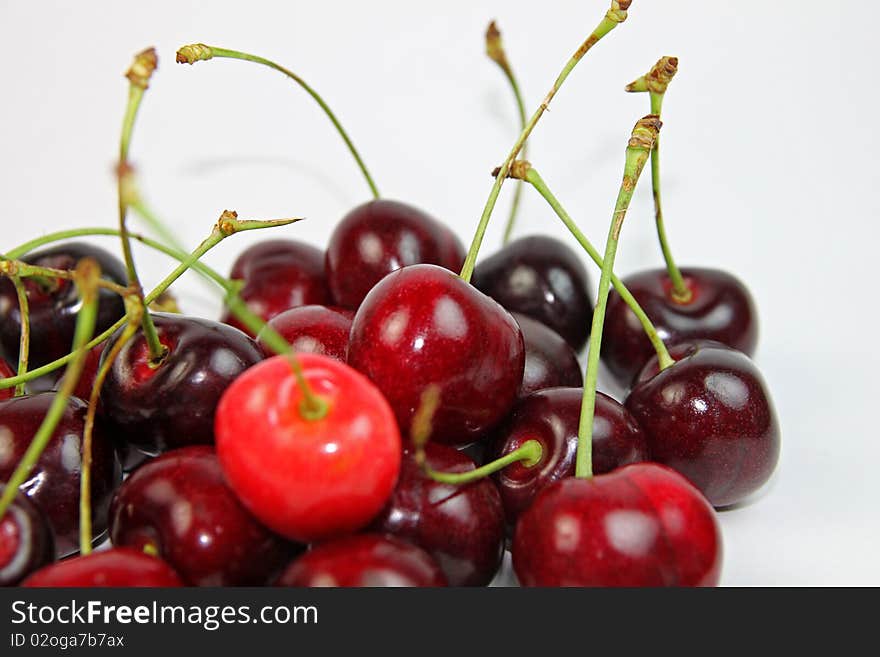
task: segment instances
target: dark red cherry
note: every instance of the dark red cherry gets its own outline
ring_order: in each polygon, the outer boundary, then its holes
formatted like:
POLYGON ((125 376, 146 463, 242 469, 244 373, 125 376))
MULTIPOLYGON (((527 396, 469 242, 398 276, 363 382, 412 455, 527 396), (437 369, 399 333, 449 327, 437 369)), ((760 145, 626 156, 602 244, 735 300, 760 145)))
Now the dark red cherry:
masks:
MULTIPOLYGON (((79 502, 80 494, 81 450, 87 405, 77 398, 70 398, 60 421, 47 446, 27 480, 20 488, 46 515, 53 529, 57 556, 62 557, 77 551, 79 546, 79 502)), ((56 393, 48 392, 34 395, 27 395, 0 402, 0 481, 8 481, 48 411, 56 393)), ((121 473, 113 446, 100 423, 96 423, 93 433, 91 477, 92 515, 93 534, 96 539, 103 534, 107 526, 107 512, 111 496, 121 479, 121 473)))
MULTIPOLYGON (((726 272, 712 269, 688 268, 680 270, 693 296, 688 303, 679 303, 673 299, 671 282, 665 269, 650 270, 626 277, 623 281, 655 326, 660 336, 667 345, 694 339, 704 339, 717 341, 750 355, 754 353, 758 335, 757 310, 750 294, 740 281, 726 272)), ((609 298, 602 344, 602 357, 609 371, 622 386, 631 387, 634 378, 655 352, 634 314, 612 288, 609 298)))
MULTIPOLYGON (((243 251, 233 265, 229 278, 245 281, 239 294, 252 312, 267 320, 290 308, 313 304, 329 305, 333 302, 325 280, 324 265, 324 253, 315 247, 295 240, 274 239, 260 242, 243 251)), ((236 327, 250 335, 249 329, 239 322, 227 308, 221 317, 221 321, 236 327)))
POLYGON ((169 351, 158 366, 151 365, 149 351, 142 331, 138 332, 122 349, 109 371, 101 391, 102 410, 115 437, 151 454, 192 444, 209 444, 214 442, 213 426, 216 406, 226 387, 248 368, 262 360, 262 353, 253 340, 235 328, 221 323, 174 314, 152 313, 154 322, 161 342, 169 351))
MULTIPOLYGON (((346 358, 353 312, 342 308, 317 305, 309 305, 287 310, 272 318, 268 324, 286 340, 296 352, 321 354, 345 362, 346 358)), ((263 333, 257 336, 257 342, 267 356, 276 354, 263 341, 263 333)))
POLYGON ((524 345, 521 331, 513 318, 499 305, 448 270, 432 265, 413 265, 387 275, 367 296, 354 318, 349 347, 349 364, 368 376, 389 400, 403 434, 407 434, 426 387, 432 384, 439 387, 440 402, 432 421, 432 441, 463 446, 480 438, 503 418, 512 406, 521 384, 524 364, 524 345))
POLYGON ((420 548, 399 538, 372 534, 363 534, 333 540, 318 545, 292 562, 277 582, 277 586, 298 587, 432 587, 445 586, 446 582, 440 568, 430 555, 420 548))
POLYGON ((653 461, 665 464, 682 473, 702 491, 714 506, 726 506, 740 502, 767 482, 776 467, 780 449, 780 429, 768 389, 758 369, 746 355, 721 344, 703 342, 677 346, 672 352, 678 357, 677 362, 662 372, 638 384, 630 393, 625 404, 644 430, 653 461))
MULTIPOLYGON (((54 540, 51 528, 45 516, 24 494, 18 493, 5 513, 0 519, 0 587, 14 586, 31 573, 54 560, 55 556, 54 540)), ((0 484, 0 493, 4 489, 0 484)))
MULTIPOLYGON (((429 552, 441 567, 450 586, 485 586, 492 580, 498 570, 504 550, 505 530, 504 515, 500 496, 494 483, 489 478, 459 486, 439 483, 426 476, 416 462, 412 452, 405 452, 398 483, 387 506, 373 524, 374 531, 389 533, 412 542, 429 552)), ((430 443, 426 447, 427 464, 434 470, 453 473, 469 472, 475 468, 474 462, 466 455, 448 446, 430 443)))
POLYGON ((543 235, 518 238, 476 265, 472 282, 479 290, 492 297, 509 311, 521 313, 541 322, 561 335, 578 352, 587 344, 592 316, 589 280, 585 267, 576 253, 559 240, 543 235))
POLYGON ((183 585, 180 579, 170 566, 158 558, 130 548, 118 547, 68 559, 45 567, 27 578, 21 585, 26 587, 178 587, 183 585))
POLYGON ((523 334, 525 350, 525 362, 523 378, 519 394, 521 398, 535 391, 555 387, 577 387, 583 385, 583 375, 574 349, 556 332, 540 322, 520 313, 512 313, 523 334))
MULTIPOLYGON (((0 358, 0 378, 8 378, 16 375, 16 370, 11 367, 4 359, 0 358)), ((14 396, 15 391, 14 387, 8 387, 10 388, 0 389, 0 400, 8 399, 14 396)))
POLYGON ((512 547, 513 566, 522 586, 716 586, 719 580, 722 556, 721 534, 714 511, 697 489, 679 474, 661 465, 645 463, 630 465, 610 473, 586 479, 565 478, 545 488, 518 520, 512 547))
MULTIPOLYGON (((526 467, 520 462, 509 465, 495 475, 502 497, 508 522, 513 523, 532 502, 539 491, 556 481, 574 475, 583 388, 550 388, 533 393, 519 401, 502 427, 497 431, 493 446, 487 456, 486 461, 498 459, 522 446, 528 440, 540 441, 543 451, 541 460, 532 467, 526 467)), ((601 392, 597 391, 592 438, 592 461, 594 474, 604 474, 625 465, 648 460, 648 450, 645 436, 636 421, 622 405, 601 392)))
POLYGON ((387 200, 374 200, 357 207, 350 211, 335 228, 330 239, 326 256, 327 278, 336 304, 347 308, 356 309, 373 286, 388 274, 405 266, 424 263, 437 265, 458 272, 464 261, 465 255, 464 249, 457 237, 440 222, 414 207, 400 202, 387 200))
POLYGON ((294 547, 258 523, 244 508, 226 483, 214 450, 208 446, 194 446, 171 451, 157 457, 134 472, 116 492, 110 510, 110 538, 115 546, 128 546, 141 550, 148 546, 172 566, 186 583, 197 586, 259 586, 267 584, 289 561, 294 552, 294 547))
MULTIPOLYGON (((80 308, 80 298, 72 281, 56 279, 48 289, 35 279, 26 279, 24 283, 27 291, 30 327, 29 368, 34 369, 70 353, 77 315, 80 308)), ((74 269, 81 258, 92 257, 100 265, 103 278, 122 285, 127 283, 126 269, 116 256, 89 244, 69 243, 30 254, 22 259, 31 264, 58 269, 74 269)), ((0 351, 11 362, 18 362, 21 322, 15 288, 7 278, 1 278, 0 283, 0 351)), ((100 334, 125 314, 123 299, 112 291, 101 289, 95 332, 100 334)))

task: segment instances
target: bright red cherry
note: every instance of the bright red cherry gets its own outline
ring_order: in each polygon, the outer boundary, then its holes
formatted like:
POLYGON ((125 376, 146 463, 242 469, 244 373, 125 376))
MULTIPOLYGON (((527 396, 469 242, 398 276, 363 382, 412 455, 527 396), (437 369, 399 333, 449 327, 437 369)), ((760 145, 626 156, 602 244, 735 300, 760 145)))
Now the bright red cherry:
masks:
MULTIPOLYGON (((399 481, 385 509, 371 526, 375 531, 389 533, 412 542, 429 552, 441 567, 450 586, 485 586, 492 580, 499 567, 504 550, 505 532, 504 514, 500 496, 494 483, 489 478, 458 486, 437 482, 426 476, 416 462, 413 452, 405 452, 399 481)), ((475 464, 468 456, 448 446, 430 443, 426 447, 426 462, 433 469, 441 472, 460 473, 475 470, 475 464)))
MULTIPOLYGON (((345 363, 352 320, 354 313, 346 309, 316 305, 309 305, 287 310, 272 318, 268 324, 288 342, 296 353, 319 353, 345 363)), ((273 351, 262 341, 262 332, 257 337, 257 342, 267 356, 275 355, 273 351)))
POLYGON ((513 565, 520 583, 525 586, 715 586, 719 581, 722 556, 721 534, 714 511, 698 490, 679 474, 661 465, 645 463, 626 466, 611 473, 586 479, 565 478, 545 488, 521 516, 516 528, 512 549, 513 565))
POLYGON ((211 444, 214 439, 214 414, 220 397, 229 384, 250 367, 262 360, 263 354, 253 340, 235 328, 213 321, 163 313, 152 313, 160 341, 169 351, 158 366, 152 365, 146 341, 141 330, 123 347, 108 373, 101 391, 102 410, 114 435, 132 445, 151 454, 178 447, 194 444, 211 444))
MULTIPOLYGON (((5 513, 0 519, 0 587, 14 586, 31 573, 54 560, 55 556, 54 540, 51 528, 45 516, 24 494, 18 493, 5 513)), ((0 484, 0 493, 4 489, 0 484)))
POLYGON ((431 440, 447 444, 465 445, 481 438, 506 415, 515 400, 522 381, 525 354, 522 334, 514 319, 502 307, 449 271, 435 265, 413 265, 390 274, 374 287, 355 315, 349 346, 349 364, 368 376, 387 398, 404 433, 408 432, 424 391, 430 385, 438 385, 440 402, 433 418, 431 440))
POLYGON ((281 569, 295 552, 293 546, 263 527, 244 508, 226 483, 213 447, 194 446, 167 452, 139 468, 125 481, 114 496, 110 511, 110 537, 114 545, 141 549, 150 546, 191 586, 259 586, 267 584, 281 569))
MULTIPOLYGON (((778 421, 766 384, 754 363, 745 355, 722 344, 703 341, 678 345, 669 351, 677 362, 662 372, 637 384, 624 403, 643 428, 653 460, 669 466, 682 473, 702 491, 714 506, 726 506, 742 501, 768 481, 777 464, 781 441, 778 421)), ((645 369, 657 369, 650 362, 645 369)))
POLYGON ((522 313, 557 331, 577 352, 584 348, 588 339, 592 315, 592 305, 588 274, 579 256, 561 241, 547 236, 537 235, 516 239, 497 252, 479 263, 475 269, 472 282, 474 286, 497 301, 509 311, 522 313))
MULTIPOLYGON (((0 378, 7 378, 15 376, 16 372, 4 359, 0 358, 0 378)), ((0 401, 14 397, 14 387, 9 387, 11 388, 0 389, 0 401)))
POLYGON ((556 387, 577 387, 583 385, 583 374, 574 349, 556 332, 540 322, 520 313, 512 313, 523 334, 525 350, 525 362, 523 378, 519 394, 521 398, 538 390, 556 387))
POLYGON ((441 570, 429 554, 417 546, 395 537, 370 534, 363 534, 337 539, 317 546, 295 560, 277 581, 277 586, 298 587, 437 587, 447 585, 441 570))
MULTIPOLYGON (((583 392, 583 388, 553 388, 536 392, 520 400, 512 411, 508 419, 496 433, 494 443, 485 460, 495 460, 519 448, 528 440, 536 440, 541 444, 543 452, 540 461, 532 467, 526 467, 520 462, 509 465, 495 475, 502 497, 508 522, 514 523, 521 513, 530 506, 536 495, 551 483, 574 475, 579 423, 583 392)), ((649 453, 645 436, 636 421, 623 406, 607 395, 597 392, 596 397, 592 439, 592 461, 594 474, 604 474, 625 465, 649 460, 649 453)))
MULTIPOLYGON (((229 278, 245 281, 239 294, 252 312, 267 320, 290 308, 313 304, 330 305, 332 301, 324 272, 324 253, 315 247, 295 240, 275 239, 259 242, 242 252, 233 265, 229 278)), ((230 311, 225 310, 220 320, 250 334, 249 329, 240 323, 230 311)))
POLYGON ((168 564, 157 558, 131 548, 116 548, 95 552, 85 556, 79 556, 47 566, 31 575, 21 584, 25 587, 182 587, 181 580, 168 564))
MULTIPOLYGON (((65 355, 70 351, 81 301, 73 282, 68 280, 55 280, 49 289, 35 279, 25 279, 24 283, 28 299, 30 329, 29 368, 42 366, 65 355)), ((68 243, 29 254, 22 260, 34 265, 59 269, 74 269, 79 261, 86 257, 94 258, 101 267, 103 278, 122 285, 127 285, 126 270, 121 261, 109 252, 91 245, 82 243, 68 243)), ((0 354, 11 362, 18 363, 21 323, 16 292, 9 278, 0 278, 0 354)), ((125 314, 123 299, 114 292, 102 288, 99 293, 99 304, 95 332, 100 334, 125 314)))
MULTIPOLYGON (((27 481, 21 486, 22 490, 46 515, 54 531, 57 556, 62 557, 77 551, 79 546, 79 502, 80 494, 81 450, 87 405, 77 398, 70 398, 56 429, 27 481)), ((8 481, 31 442, 55 398, 54 392, 22 396, 0 402, 0 481, 8 481)), ((112 493, 121 480, 121 472, 113 446, 100 423, 96 423, 93 433, 91 477, 92 521, 95 539, 103 534, 107 525, 107 511, 112 493)))
POLYGON ((384 506, 396 483, 401 461, 401 438, 391 410, 379 390, 366 378, 348 366, 333 359, 315 354, 301 354, 298 358, 310 388, 330 406, 327 414, 318 420, 303 417, 303 396, 288 357, 277 356, 264 361, 236 379, 224 394, 217 409, 216 424, 217 453, 228 482, 247 508, 266 526, 291 540, 306 543, 352 532, 366 526, 384 506))
MULTIPOLYGON (((685 304, 673 299, 671 282, 665 269, 650 270, 626 277, 623 281, 655 326, 660 336, 668 346, 693 339, 704 339, 717 341, 750 355, 754 353, 758 335, 758 320, 755 305, 746 287, 735 277, 725 272, 712 269, 687 268, 680 270, 693 297, 685 304)), ((602 357, 610 372, 621 385, 629 387, 638 373, 655 352, 634 314, 612 288, 608 303, 602 346, 602 357)))
POLYGON ((380 199, 368 202, 350 211, 335 228, 330 239, 326 256, 327 278, 337 305, 356 310, 373 286, 388 274, 405 266, 425 263, 438 265, 457 272, 463 264, 465 256, 464 248, 456 236, 440 222, 412 206, 394 201, 380 199))

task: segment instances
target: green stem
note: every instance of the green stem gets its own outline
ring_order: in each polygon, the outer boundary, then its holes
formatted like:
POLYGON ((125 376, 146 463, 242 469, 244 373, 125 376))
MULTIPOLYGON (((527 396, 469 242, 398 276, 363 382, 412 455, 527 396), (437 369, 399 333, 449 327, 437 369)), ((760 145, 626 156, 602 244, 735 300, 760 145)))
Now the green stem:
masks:
MULTIPOLYGON (((527 171, 525 180, 533 186, 547 202, 592 260, 601 268, 603 264, 602 257, 552 193, 535 168, 529 167, 527 171)), ((660 370, 665 369, 674 363, 663 341, 650 319, 630 292, 619 278, 612 273, 611 282, 623 301, 636 316, 657 354, 660 370)))
POLYGON ((474 470, 460 473, 454 473, 435 471, 425 464, 424 468, 425 474, 433 480, 442 483, 453 485, 463 485, 479 480, 500 470, 513 463, 520 462, 527 468, 534 467, 541 459, 543 455, 543 448, 537 440, 529 439, 518 448, 503 456, 474 470))
POLYGON ((630 0, 612 0, 611 7, 597 27, 581 45, 565 65, 545 98, 529 120, 497 174, 482 214, 471 245, 459 276, 466 282, 470 281, 482 241, 502 185, 508 174, 510 169, 536 125, 567 77, 588 51, 605 36, 626 19, 630 0))
MULTIPOLYGON (((38 266, 16 260, 0 254, 0 274, 12 277, 35 279, 38 284, 48 287, 53 286, 58 279, 74 281, 74 272, 70 270, 38 266)), ((105 279, 101 279, 97 282, 99 288, 110 290, 121 296, 129 295, 130 291, 127 287, 105 279)))
POLYGON ((62 380, 62 384, 53 398, 48 411, 25 453, 7 482, 0 497, 0 517, 3 516, 18 492, 20 486, 24 484, 50 440, 68 405, 68 401, 74 390, 81 374, 88 348, 87 343, 94 330, 97 313, 97 287, 94 281, 101 275, 97 263, 90 259, 82 259, 76 268, 80 274, 77 283, 83 302, 77 318, 73 343, 72 361, 62 380))
POLYGON ((660 120, 650 114, 636 124, 627 148, 623 179, 618 196, 608 235, 600 280, 597 300, 594 311, 589 343, 589 349, 578 435, 578 443, 576 457, 576 477, 587 478, 592 477, 592 435, 600 350, 606 309, 617 246, 623 222, 639 177, 648 159, 660 127, 660 120))
POLYGON ((294 81, 316 101, 337 130, 360 169, 369 187, 374 198, 379 198, 379 191, 362 158, 349 136, 333 112, 320 95, 298 75, 274 62, 259 56, 233 50, 200 44, 193 44, 181 47, 177 53, 177 62, 193 64, 197 61, 206 61, 215 57, 241 60, 261 64, 277 71, 294 81))
MULTIPOLYGON (((11 279, 16 291, 18 300, 21 326, 18 364, 17 375, 22 376, 26 374, 28 369, 28 364, 30 340, 29 304, 26 289, 19 276, 13 276, 11 279)), ((16 386, 14 393, 16 397, 25 394, 25 383, 23 382, 16 386)))

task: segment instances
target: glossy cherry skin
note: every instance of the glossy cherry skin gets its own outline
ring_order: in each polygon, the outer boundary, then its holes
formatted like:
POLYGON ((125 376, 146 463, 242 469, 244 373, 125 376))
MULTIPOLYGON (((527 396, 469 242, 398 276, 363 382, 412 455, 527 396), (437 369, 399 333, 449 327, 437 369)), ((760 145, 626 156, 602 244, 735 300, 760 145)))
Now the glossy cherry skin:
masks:
POLYGON ((374 287, 355 315, 349 345, 349 364, 368 376, 388 399, 403 433, 407 435, 425 389, 430 385, 439 386, 440 400, 432 421, 431 441, 463 446, 481 438, 506 415, 515 400, 522 382, 525 353, 522 334, 514 319, 502 307, 446 269, 432 265, 414 265, 390 274, 374 287))
MULTIPOLYGON (((31 573, 54 560, 55 556, 54 539, 51 528, 45 516, 24 494, 19 493, 0 520, 0 587, 14 586, 31 573)), ((0 484, 0 493, 4 489, 0 484)))
POLYGON ((722 557, 721 534, 714 511, 697 489, 675 471, 653 463, 628 465, 611 473, 586 479, 564 478, 543 489, 518 521, 512 547, 513 567, 522 586, 614 586, 633 587, 682 586, 715 586, 719 581, 722 557))
POLYGON ((277 586, 298 587, 439 587, 447 584, 440 568, 430 555, 419 547, 396 537, 373 534, 363 534, 337 539, 317 546, 293 561, 277 582, 277 586))
MULTIPOLYGON (((493 445, 485 460, 495 460, 515 450, 528 440, 536 440, 541 444, 543 452, 540 461, 531 467, 525 467, 521 462, 512 464, 497 473, 495 479, 501 493, 508 522, 512 524, 531 503, 540 491, 552 483, 566 477, 574 476, 583 388, 549 388, 536 392, 519 401, 504 424, 496 433, 493 445)), ((594 474, 603 474, 628 464, 647 461, 649 456, 646 439, 640 427, 623 406, 607 395, 597 391, 595 409, 592 442, 592 461, 594 474)))
MULTIPOLYGON (((342 362, 346 361, 350 330, 354 313, 346 309, 316 305, 309 305, 287 310, 272 318, 268 324, 286 340, 297 353, 314 353, 330 357, 342 362)), ((257 336, 258 344, 267 356, 275 355, 274 351, 263 341, 264 331, 257 336)))
POLYGON ((187 584, 198 586, 259 586, 267 584, 295 554, 294 547, 262 526, 244 508, 226 483, 214 450, 208 446, 194 446, 167 452, 139 468, 125 481, 114 496, 110 511, 110 538, 115 546, 128 546, 141 550, 150 545, 161 558, 168 562, 187 584))
MULTIPOLYGON (((15 376, 16 372, 4 359, 0 358, 0 378, 7 378, 15 376)), ((10 388, 0 389, 0 401, 13 397, 15 391, 14 387, 8 387, 10 388)))
POLYGON ((277 356, 264 361, 241 376, 226 390, 217 410, 216 423, 217 452, 227 480, 245 506, 267 527, 295 542, 308 543, 356 531, 367 525, 386 503, 397 481, 401 458, 401 439, 391 409, 377 388, 363 376, 346 365, 328 357, 301 353, 298 358, 311 390, 330 406, 322 419, 304 419, 301 408, 302 395, 288 357, 277 356))
MULTIPOLYGON (((70 398, 58 426, 28 479, 20 488, 46 515, 54 531, 57 556, 62 557, 77 551, 79 546, 79 513, 81 450, 87 405, 77 398, 70 398)), ((49 392, 33 395, 27 395, 0 402, 0 481, 8 481, 28 447, 49 409, 56 393, 49 392)), ((121 480, 121 472, 113 446, 101 424, 97 422, 93 430, 91 480, 93 534, 96 539, 106 531, 108 506, 113 492, 121 480)))
MULTIPOLYGON (((372 526, 375 531, 392 534, 412 542, 429 552, 440 566, 450 586, 485 586, 493 579, 500 565, 504 549, 505 534, 504 513, 497 487, 488 477, 469 484, 457 486, 439 483, 426 476, 417 464, 413 452, 407 451, 404 455, 400 478, 388 504, 372 526)), ((436 471, 458 473, 471 471, 476 467, 471 458, 459 451, 444 445, 429 443, 426 447, 427 464, 436 471)))
MULTIPOLYGON (((758 321, 756 307, 748 290, 737 278, 725 272, 713 269, 686 268, 681 271, 692 294, 691 302, 682 304, 673 300, 671 283, 665 269, 650 270, 626 277, 623 281, 655 326, 661 338, 668 345, 694 339, 704 339, 717 341, 750 355, 754 353, 758 336, 758 321)), ((640 324, 630 309, 612 289, 608 302, 602 345, 602 357, 610 372, 619 384, 628 388, 644 365, 655 353, 640 324)))
POLYGON ((497 301, 509 311, 521 313, 541 322, 556 331, 577 351, 583 349, 589 336, 592 314, 589 280, 585 267, 576 253, 559 240, 543 235, 523 237, 513 241, 477 265, 474 272, 472 282, 477 288, 497 301))
POLYGON ((465 254, 462 244, 452 232, 440 222, 414 207, 400 202, 380 199, 368 202, 350 211, 335 228, 330 239, 326 256, 327 278, 337 305, 356 310, 373 286, 388 274, 406 266, 425 263, 438 265, 457 272, 463 265, 465 254))
MULTIPOLYGON (((233 265, 229 278, 245 281, 239 294, 250 310, 266 321, 288 309, 311 304, 330 305, 332 300, 324 272, 324 253, 315 247, 295 240, 274 239, 260 242, 243 251, 233 265)), ((220 320, 250 334, 249 329, 238 321, 227 308, 220 320)))
POLYGON ((25 587, 178 587, 183 585, 180 579, 170 566, 160 559, 131 548, 117 547, 110 549, 76 557, 47 566, 27 578, 21 585, 25 587))
MULTIPOLYGON (((31 369, 44 365, 69 353, 72 344, 77 314, 82 304, 73 281, 57 280, 52 290, 46 290, 32 278, 23 281, 27 291, 30 327, 29 365, 31 369)), ((69 243, 30 254, 22 259, 31 264, 58 269, 74 269, 81 258, 92 257, 100 265, 103 278, 122 285, 128 283, 125 268, 120 260, 108 252, 89 244, 69 243)), ((11 362, 18 362, 21 322, 15 288, 7 278, 0 278, 0 352, 11 362)), ((123 299, 112 291, 100 289, 95 334, 104 331, 125 314, 123 299)))
POLYGON ((778 421, 768 389, 758 369, 746 355, 721 344, 702 342, 693 344, 684 343, 674 350, 680 359, 664 371, 640 383, 630 393, 624 404, 644 429, 653 461, 665 464, 682 473, 703 492, 714 507, 726 506, 740 502, 767 482, 775 469, 779 457, 781 437, 778 421))
POLYGON ((538 390, 556 387, 576 387, 584 385, 582 371, 574 349, 556 332, 540 322, 520 313, 512 313, 523 334, 525 350, 525 362, 523 378, 518 396, 523 397, 538 390))
POLYGON ((122 349, 109 371, 101 391, 102 409, 109 427, 118 438, 150 454, 193 444, 211 444, 214 440, 214 416, 219 399, 229 384, 250 367, 261 361, 264 356, 253 340, 235 328, 213 321, 163 313, 152 313, 160 341, 169 351, 159 366, 154 367, 149 364, 149 351, 142 331, 138 332, 122 349))

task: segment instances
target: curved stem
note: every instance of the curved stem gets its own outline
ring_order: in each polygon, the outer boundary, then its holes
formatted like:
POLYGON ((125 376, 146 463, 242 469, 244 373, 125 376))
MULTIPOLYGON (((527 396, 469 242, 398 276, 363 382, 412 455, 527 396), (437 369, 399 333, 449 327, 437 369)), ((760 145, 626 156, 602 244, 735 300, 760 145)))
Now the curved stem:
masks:
MULTIPOLYGON (((603 264, 602 257, 555 197, 537 171, 529 166, 525 178, 543 197, 593 261, 601 268, 603 264)), ((675 363, 650 319, 630 292, 619 278, 612 273, 611 282, 623 301, 635 315, 657 354, 660 370, 665 369, 675 363)))
POLYGON ((330 120, 345 143, 348 149, 355 160, 367 183, 374 198, 379 198, 379 191, 362 158, 349 136, 333 112, 320 95, 298 75, 272 61, 259 56, 233 50, 200 44, 191 44, 180 48, 177 53, 177 62, 193 64, 197 61, 206 61, 216 57, 242 60, 264 65, 281 73, 295 82, 309 94, 318 104, 330 120))
POLYGON ((100 276, 100 269, 94 260, 86 258, 80 261, 77 266, 77 286, 83 301, 82 307, 77 316, 73 345, 71 364, 64 376, 59 390, 53 398, 48 411, 25 453, 7 482, 0 497, 0 517, 3 516, 18 492, 21 485, 25 482, 51 438, 67 407, 68 401, 76 386, 84 364, 88 348, 87 343, 94 330, 97 314, 98 298, 96 281, 100 276))
POLYGON ((471 471, 459 473, 452 473, 436 471, 424 464, 423 469, 428 477, 437 482, 454 485, 463 485, 479 480, 500 470, 515 462, 522 462, 523 466, 529 468, 539 463, 543 455, 543 449, 539 441, 530 438, 518 448, 495 460, 471 471))
MULTIPOLYGON (((527 122, 527 116, 523 97, 517 80, 504 48, 500 33, 495 22, 491 21, 486 33, 486 48, 487 54, 501 69, 509 83, 516 103, 519 117, 520 131, 525 130, 527 122)), ((508 219, 503 236, 503 244, 508 244, 512 235, 519 206, 523 187, 522 183, 516 183, 508 219)), ((523 159, 527 158, 528 144, 526 141, 521 150, 523 159)))
MULTIPOLYGON (((73 281, 75 276, 74 270, 59 269, 34 265, 0 255, 0 274, 12 277, 36 279, 42 285, 51 285, 54 280, 59 279, 73 281)), ((100 279, 97 283, 99 288, 107 289, 121 296, 127 296, 130 292, 129 288, 106 279, 100 279)))
POLYGON ((575 477, 586 478, 592 477, 592 435, 600 350, 607 302, 619 237, 624 219, 639 177, 648 159, 661 125, 657 116, 649 115, 636 124, 627 148, 623 180, 619 192, 607 239, 600 280, 597 300, 593 316, 589 345, 588 362, 585 377, 583 398, 579 425, 575 477))
MULTIPOLYGON (((18 376, 23 376, 28 371, 28 364, 30 340, 30 331, 29 304, 26 289, 19 276, 12 276, 11 280, 15 288, 18 300, 21 326, 18 364, 17 373, 18 376)), ((25 383, 23 382, 17 385, 14 392, 15 397, 25 394, 25 383)))
POLYGON ((529 120, 498 172, 483 211, 471 245, 459 276, 466 282, 470 281, 482 241, 502 185, 508 174, 511 165, 518 156, 526 141, 567 77, 588 51, 605 36, 626 19, 631 0, 612 0, 611 7, 597 27, 581 45, 565 65, 542 102, 529 120))

